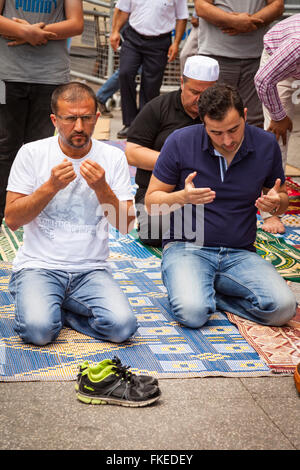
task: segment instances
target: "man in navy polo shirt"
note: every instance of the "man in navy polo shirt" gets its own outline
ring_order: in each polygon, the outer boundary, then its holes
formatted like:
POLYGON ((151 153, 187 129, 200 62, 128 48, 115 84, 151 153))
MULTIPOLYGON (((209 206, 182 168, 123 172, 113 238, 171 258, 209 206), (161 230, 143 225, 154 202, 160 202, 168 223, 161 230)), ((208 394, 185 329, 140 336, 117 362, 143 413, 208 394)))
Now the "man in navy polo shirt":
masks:
POLYGON ((285 187, 280 150, 274 136, 259 128, 246 124, 246 110, 238 93, 233 87, 219 84, 209 88, 201 96, 199 103, 199 114, 203 123, 178 130, 168 137, 162 149, 153 172, 145 200, 149 214, 170 212, 170 228, 164 236, 163 246, 162 275, 174 316, 181 324, 193 328, 198 328, 205 324, 211 315, 218 310, 228 311, 245 318, 266 325, 280 326, 284 324, 294 316, 296 311, 296 299, 286 283, 271 264, 256 253, 253 245, 256 235, 256 209, 282 215, 288 206, 288 197, 285 187))

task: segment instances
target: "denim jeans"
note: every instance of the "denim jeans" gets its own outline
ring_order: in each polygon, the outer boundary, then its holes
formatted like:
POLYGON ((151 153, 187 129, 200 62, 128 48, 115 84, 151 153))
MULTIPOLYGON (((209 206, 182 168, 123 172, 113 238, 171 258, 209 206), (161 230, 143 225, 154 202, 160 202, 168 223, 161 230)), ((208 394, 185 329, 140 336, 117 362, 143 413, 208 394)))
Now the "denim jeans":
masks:
POLYGON ((96 95, 98 99, 101 103, 105 104, 107 100, 111 97, 118 91, 120 87, 119 80, 119 70, 118 68, 111 76, 98 90, 96 93, 96 95))
POLYGON ((244 318, 265 325, 280 326, 289 321, 296 314, 296 299, 284 280, 278 273, 272 264, 264 259, 254 252, 243 250, 227 248, 201 247, 191 243, 175 242, 164 250, 162 264, 162 278, 168 293, 170 303, 174 317, 180 323, 188 327, 197 328, 202 326, 208 321, 211 314, 218 310, 231 312, 244 318))
POLYGON ((42 346, 55 340, 63 326, 68 326, 84 334, 100 340, 120 343, 128 339, 137 330, 137 323, 127 298, 109 272, 105 270, 98 270, 79 273, 70 273, 62 271, 53 271, 42 269, 23 269, 17 272, 13 273, 9 285, 9 289, 15 300, 15 317, 14 328, 24 342, 42 346))
POLYGON ((0 104, 0 224, 4 214, 4 210, 6 198, 6 190, 9 173, 15 157, 20 147, 25 143, 45 138, 54 135, 54 127, 50 119, 51 107, 50 101, 52 93, 57 85, 36 84, 11 82, 5 82, 5 90, 6 104, 0 104))

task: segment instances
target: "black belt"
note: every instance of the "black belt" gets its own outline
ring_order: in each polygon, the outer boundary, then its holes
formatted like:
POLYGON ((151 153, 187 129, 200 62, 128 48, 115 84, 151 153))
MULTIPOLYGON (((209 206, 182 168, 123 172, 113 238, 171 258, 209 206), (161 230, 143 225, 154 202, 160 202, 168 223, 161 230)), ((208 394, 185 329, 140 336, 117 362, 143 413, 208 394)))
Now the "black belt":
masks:
POLYGON ((154 36, 144 35, 138 32, 133 28, 129 25, 129 28, 133 31, 143 39, 149 40, 150 39, 161 39, 167 37, 171 35, 171 31, 167 33, 165 33, 158 35, 154 36))

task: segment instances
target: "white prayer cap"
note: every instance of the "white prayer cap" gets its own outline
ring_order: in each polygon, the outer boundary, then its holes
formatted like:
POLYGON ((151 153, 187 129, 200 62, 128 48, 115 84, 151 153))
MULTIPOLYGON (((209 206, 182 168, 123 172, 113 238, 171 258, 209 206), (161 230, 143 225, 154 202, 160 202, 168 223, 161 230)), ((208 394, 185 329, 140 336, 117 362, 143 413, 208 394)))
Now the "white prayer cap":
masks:
POLYGON ((218 80, 219 74, 219 66, 218 62, 214 59, 206 56, 196 55, 194 56, 188 57, 185 63, 183 74, 185 77, 202 81, 213 82, 218 80))

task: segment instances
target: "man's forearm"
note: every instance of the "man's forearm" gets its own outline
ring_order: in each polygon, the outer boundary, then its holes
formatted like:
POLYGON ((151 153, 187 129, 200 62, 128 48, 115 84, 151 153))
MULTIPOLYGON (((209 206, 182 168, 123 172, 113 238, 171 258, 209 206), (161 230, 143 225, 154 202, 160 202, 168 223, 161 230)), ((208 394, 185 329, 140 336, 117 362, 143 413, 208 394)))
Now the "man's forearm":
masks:
POLYGON ((83 22, 79 22, 72 20, 67 20, 57 23, 49 24, 45 26, 44 30, 47 31, 57 34, 57 37, 53 40, 61 40, 70 38, 74 36, 81 35, 83 31, 83 22))
POLYGON ((178 45, 178 48, 186 28, 187 20, 185 19, 178 19, 176 22, 175 32, 175 36, 173 42, 174 43, 178 45))
POLYGON ((112 33, 119 33, 128 20, 129 16, 129 13, 123 11, 118 9, 119 8, 115 8, 113 16, 112 25, 112 33))
POLYGON ((184 190, 180 190, 178 191, 169 192, 161 191, 155 191, 151 193, 146 193, 145 199, 145 203, 146 207, 148 213, 152 215, 162 215, 167 214, 184 206, 185 204, 185 199, 184 190))
POLYGON ((24 225, 29 223, 37 217, 58 192, 49 182, 46 182, 32 194, 28 195, 21 195, 8 191, 6 203, 5 216, 5 221, 9 228, 13 231, 24 225))
POLYGON ((159 152, 146 147, 141 146, 130 142, 127 142, 125 153, 127 158, 128 164, 145 170, 152 171, 154 168, 157 159, 159 155, 159 152))
POLYGON ((65 20, 55 23, 51 24, 47 24, 45 27, 46 31, 50 31, 57 34, 56 40, 60 40, 65 39, 82 34, 84 26, 83 12, 82 1, 78 0, 65 0, 64 4, 65 14, 65 20))
POLYGON ((128 233, 132 229, 131 225, 135 218, 135 215, 132 201, 120 201, 107 183, 105 183, 99 190, 95 190, 98 200, 102 207, 104 214, 111 225, 118 229, 122 234, 128 233))
POLYGON ((220 28, 234 27, 234 20, 233 15, 230 14, 212 4, 213 0, 209 1, 205 0, 195 0, 195 8, 197 15, 205 20, 210 23, 220 28))
POLYGON ((252 15, 253 16, 261 19, 264 21, 264 25, 268 25, 269 24, 280 17, 283 14, 284 10, 284 0, 274 0, 269 3, 263 8, 252 15))

